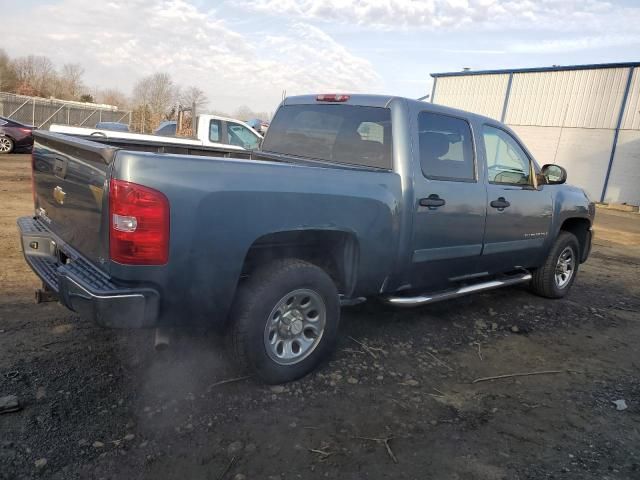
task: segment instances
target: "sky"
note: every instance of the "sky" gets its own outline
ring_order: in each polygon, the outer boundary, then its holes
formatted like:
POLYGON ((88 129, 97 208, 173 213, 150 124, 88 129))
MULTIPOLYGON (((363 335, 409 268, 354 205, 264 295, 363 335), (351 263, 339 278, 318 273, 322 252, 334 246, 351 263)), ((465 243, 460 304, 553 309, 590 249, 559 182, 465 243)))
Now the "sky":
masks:
POLYGON ((473 70, 636 61, 640 61, 640 0, 259 0, 26 0, 1 0, 3 23, 0 33, 0 46, 12 57, 31 54, 46 55, 57 64, 80 63, 85 69, 85 84, 95 88, 117 88, 128 94, 138 79, 153 72, 168 72, 178 84, 198 86, 208 94, 210 109, 231 112, 243 104, 257 111, 274 111, 286 90, 287 95, 324 92, 381 93, 417 98, 431 93, 431 73, 459 71, 466 67, 473 70))

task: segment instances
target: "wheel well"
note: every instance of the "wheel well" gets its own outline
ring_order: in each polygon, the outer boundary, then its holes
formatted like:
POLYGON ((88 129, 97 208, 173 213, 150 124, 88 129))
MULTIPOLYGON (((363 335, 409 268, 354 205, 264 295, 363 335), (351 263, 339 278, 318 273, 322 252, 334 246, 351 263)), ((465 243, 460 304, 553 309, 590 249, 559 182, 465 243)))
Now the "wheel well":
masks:
POLYGON ((355 236, 350 233, 338 231, 312 230, 298 230, 273 233, 259 238, 252 244, 246 255, 242 270, 242 277, 247 278, 259 266, 277 259, 286 258, 298 258, 314 264, 324 269, 334 281, 339 292, 349 297, 355 286, 358 255, 358 245, 355 236))
POLYGON ((580 246, 581 253, 580 258, 582 258, 582 255, 588 247, 589 238, 588 237, 591 224, 589 220, 584 218, 569 218, 563 222, 560 230, 569 232, 576 236, 580 246))

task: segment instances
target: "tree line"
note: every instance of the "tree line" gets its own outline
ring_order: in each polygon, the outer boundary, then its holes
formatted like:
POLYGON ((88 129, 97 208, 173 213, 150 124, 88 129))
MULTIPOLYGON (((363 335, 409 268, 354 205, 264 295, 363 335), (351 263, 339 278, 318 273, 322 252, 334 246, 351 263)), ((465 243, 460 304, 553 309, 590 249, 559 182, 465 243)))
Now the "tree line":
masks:
POLYGON ((239 106, 232 114, 206 109, 210 102, 203 90, 196 86, 185 86, 176 83, 168 72, 158 72, 139 79, 129 96, 117 88, 92 88, 83 83, 84 69, 80 63, 67 63, 58 67, 46 56, 33 55, 11 58, 4 50, 0 49, 0 91, 5 92, 38 97, 113 105, 125 110, 130 109, 132 113, 131 130, 142 132, 152 132, 163 120, 175 120, 181 108, 189 108, 195 105, 198 112, 207 112, 246 120, 253 118, 269 119, 270 115, 266 112, 255 112, 245 105, 239 106))

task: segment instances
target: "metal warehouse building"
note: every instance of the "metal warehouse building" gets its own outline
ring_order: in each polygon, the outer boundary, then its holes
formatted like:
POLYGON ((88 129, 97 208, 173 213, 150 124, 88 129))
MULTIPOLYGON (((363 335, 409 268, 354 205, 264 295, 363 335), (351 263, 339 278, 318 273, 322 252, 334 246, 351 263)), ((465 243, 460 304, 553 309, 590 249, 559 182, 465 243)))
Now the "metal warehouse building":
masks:
POLYGON ((567 168, 569 182, 583 187, 593 200, 599 201, 640 205, 640 63, 607 64, 484 71, 469 71, 433 74, 432 102, 481 114, 504 122, 516 131, 540 164, 557 163, 567 168))

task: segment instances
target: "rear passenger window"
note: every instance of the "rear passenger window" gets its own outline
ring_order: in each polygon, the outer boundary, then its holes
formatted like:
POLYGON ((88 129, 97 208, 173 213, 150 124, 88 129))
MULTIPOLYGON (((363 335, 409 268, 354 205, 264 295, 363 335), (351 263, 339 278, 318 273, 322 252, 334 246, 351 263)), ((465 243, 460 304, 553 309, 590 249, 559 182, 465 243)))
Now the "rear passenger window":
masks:
POLYGON ((420 112, 418 119, 419 143, 421 168, 425 177, 438 180, 467 181, 475 181, 475 174, 474 157, 470 125, 464 120, 457 118, 429 112, 420 112))
POLYGON ((221 125, 219 120, 211 120, 210 122, 209 133, 209 140, 212 142, 220 142, 221 140, 220 136, 221 130, 221 125))

